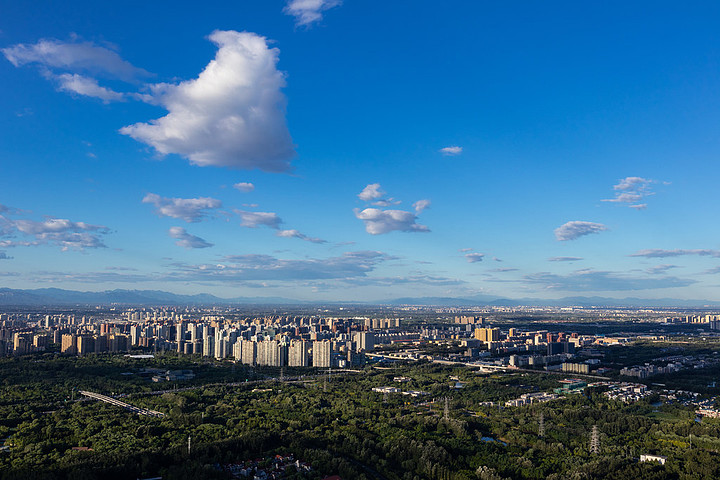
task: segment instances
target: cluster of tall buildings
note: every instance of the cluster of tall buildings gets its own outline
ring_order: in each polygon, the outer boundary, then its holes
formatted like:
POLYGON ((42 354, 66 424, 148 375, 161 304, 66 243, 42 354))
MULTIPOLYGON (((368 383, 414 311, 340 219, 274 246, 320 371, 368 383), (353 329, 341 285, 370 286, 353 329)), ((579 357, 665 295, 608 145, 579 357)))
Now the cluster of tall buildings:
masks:
POLYGON ((82 355, 93 353, 129 351, 135 349, 158 351, 174 350, 181 354, 198 355, 220 359, 231 359, 247 365, 327 368, 337 366, 344 367, 363 364, 365 352, 374 350, 376 338, 390 335, 400 326, 397 318, 371 318, 348 319, 312 317, 276 316, 253 318, 227 318, 217 315, 191 315, 170 311, 131 310, 109 318, 78 317, 73 315, 49 315, 39 318, 9 318, 5 316, 0 324, 0 354, 23 354, 42 350, 53 344, 58 344, 62 353, 82 355))

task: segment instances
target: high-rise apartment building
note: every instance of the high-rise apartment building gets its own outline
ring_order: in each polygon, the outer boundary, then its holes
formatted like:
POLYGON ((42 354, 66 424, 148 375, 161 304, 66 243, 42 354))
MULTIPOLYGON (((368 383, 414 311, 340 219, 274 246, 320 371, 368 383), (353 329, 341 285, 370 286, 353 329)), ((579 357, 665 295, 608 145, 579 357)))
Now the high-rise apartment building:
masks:
POLYGON ((306 367, 310 365, 309 360, 309 342, 302 340, 292 340, 289 347, 288 362, 289 366, 296 367, 306 367))
POLYGON ((313 342, 313 367, 326 368, 331 368, 331 342, 327 340, 313 342))

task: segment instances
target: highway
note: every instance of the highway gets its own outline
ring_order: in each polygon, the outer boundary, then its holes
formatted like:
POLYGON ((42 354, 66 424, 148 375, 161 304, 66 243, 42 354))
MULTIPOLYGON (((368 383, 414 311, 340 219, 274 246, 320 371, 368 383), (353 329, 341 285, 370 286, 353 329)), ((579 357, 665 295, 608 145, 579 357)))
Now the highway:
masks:
POLYGON ((96 393, 87 391, 79 391, 82 395, 108 403, 125 409, 137 414, 142 415, 156 417, 162 417, 166 414, 157 411, 136 407, 111 397, 96 393))

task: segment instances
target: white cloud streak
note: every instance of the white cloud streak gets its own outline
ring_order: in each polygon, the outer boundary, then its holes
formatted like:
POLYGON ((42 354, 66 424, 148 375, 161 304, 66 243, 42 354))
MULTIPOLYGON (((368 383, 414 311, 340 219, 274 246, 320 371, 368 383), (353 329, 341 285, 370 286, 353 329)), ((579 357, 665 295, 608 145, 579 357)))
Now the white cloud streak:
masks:
POLYGON ((43 39, 34 44, 20 44, 1 49, 2 53, 14 66, 18 67, 29 64, 35 64, 48 68, 74 72, 82 71, 94 74, 103 74, 127 81, 150 75, 147 71, 136 67, 124 60, 114 51, 107 48, 98 46, 90 42, 64 42, 53 39, 43 39))
POLYGON ((459 146, 450 146, 442 148, 441 147, 440 151, 443 155, 450 156, 455 156, 459 155, 463 152, 463 148, 459 146))
POLYGON ((214 245, 201 238, 190 234, 182 227, 171 227, 168 232, 168 235, 172 238, 178 240, 174 243, 179 246, 188 249, 196 249, 212 247, 214 245))
POLYGON ((553 262, 567 262, 580 261, 584 259, 583 257, 561 256, 557 257, 552 257, 548 258, 548 261, 553 262))
POLYGON ((720 258, 720 250, 704 249, 674 249, 670 250, 658 249, 644 249, 628 256, 632 257, 661 258, 684 256, 707 256, 716 258, 720 258))
POLYGON ((124 100, 123 94, 101 86, 98 84, 97 80, 77 74, 63 74, 55 77, 59 83, 59 89, 65 91, 81 95, 100 99, 105 103, 115 102, 124 100))
POLYGON ((582 236, 593 234, 608 230, 608 229, 605 225, 598 223, 583 221, 570 221, 555 229, 554 231, 557 241, 563 241, 574 240, 582 236))
POLYGON ((656 181, 639 177, 626 177, 618 182, 613 188, 615 191, 615 197, 611 199, 603 199, 602 202, 608 202, 626 204, 632 204, 627 207, 639 210, 643 210, 647 208, 647 203, 639 203, 647 196, 654 195, 650 187, 656 181))
POLYGON ((207 216, 209 210, 217 209, 222 206, 222 202, 217 199, 207 197, 193 198, 174 198, 162 197, 153 193, 148 193, 141 202, 155 205, 156 213, 161 216, 181 219, 191 223, 200 221, 207 216))
POLYGON ((474 252, 472 253, 468 253, 464 255, 468 263, 477 263, 483 261, 485 254, 481 253, 474 252))
POLYGON ((276 68, 280 51, 276 48, 269 48, 266 38, 250 32, 214 31, 208 38, 219 47, 216 56, 196 79, 174 84, 161 83, 152 86, 146 100, 167 109, 168 115, 145 123, 138 123, 121 128, 120 132, 152 147, 161 154, 177 154, 186 158, 195 165, 248 169, 258 169, 269 172, 286 172, 290 170, 290 159, 295 156, 294 146, 286 125, 285 114, 286 99, 281 90, 285 85, 285 75, 276 68))
POLYGON ((239 191, 244 193, 248 193, 254 191, 255 187, 254 184, 247 182, 241 182, 234 184, 232 187, 239 191))
POLYGON ((540 286, 547 290, 570 291, 618 291, 641 290, 671 288, 688 286, 698 282, 694 280, 668 276, 662 277, 653 276, 647 277, 630 276, 623 273, 585 269, 562 275, 544 272, 524 276, 522 281, 527 284, 540 286))
POLYGON ((303 26, 308 27, 313 24, 321 21, 323 17, 323 12, 328 10, 341 4, 341 0, 290 0, 282 11, 286 14, 295 17, 295 22, 296 26, 303 26))
POLYGON ((359 251, 349 252, 337 257, 301 259, 302 260, 281 259, 268 255, 241 255, 225 257, 221 262, 213 264, 190 265, 186 264, 175 264, 175 271, 167 276, 167 280, 194 281, 240 282, 259 280, 278 281, 316 280, 321 279, 339 279, 363 277, 374 270, 377 265, 390 258, 382 252, 372 251, 359 251))
POLYGON ((413 203, 413 207, 415 210, 417 214, 419 214, 426 209, 431 205, 431 201, 427 199, 424 199, 420 200, 416 201, 418 202, 413 203))
POLYGON ((287 230, 279 230, 276 235, 279 237, 288 238, 296 238, 313 243, 321 244, 327 242, 324 240, 319 238, 309 237, 307 235, 303 234, 297 230, 293 229, 287 230))
POLYGON ((283 223, 280 217, 275 212, 257 212, 238 210, 234 211, 241 217, 241 224, 243 227, 254 228, 261 226, 265 226, 274 229, 279 229, 280 224, 283 223))

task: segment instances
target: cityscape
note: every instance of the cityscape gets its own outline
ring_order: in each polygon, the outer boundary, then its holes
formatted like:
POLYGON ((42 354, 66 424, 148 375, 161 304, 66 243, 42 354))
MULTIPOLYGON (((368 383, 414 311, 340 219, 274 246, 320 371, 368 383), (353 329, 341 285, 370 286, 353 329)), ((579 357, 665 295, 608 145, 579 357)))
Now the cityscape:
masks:
POLYGON ((717 180, 720 176, 720 2, 512 1, 243 0, 94 2, 86 0, 0 1, 0 355, 0 480, 720 480, 720 231, 717 180))

